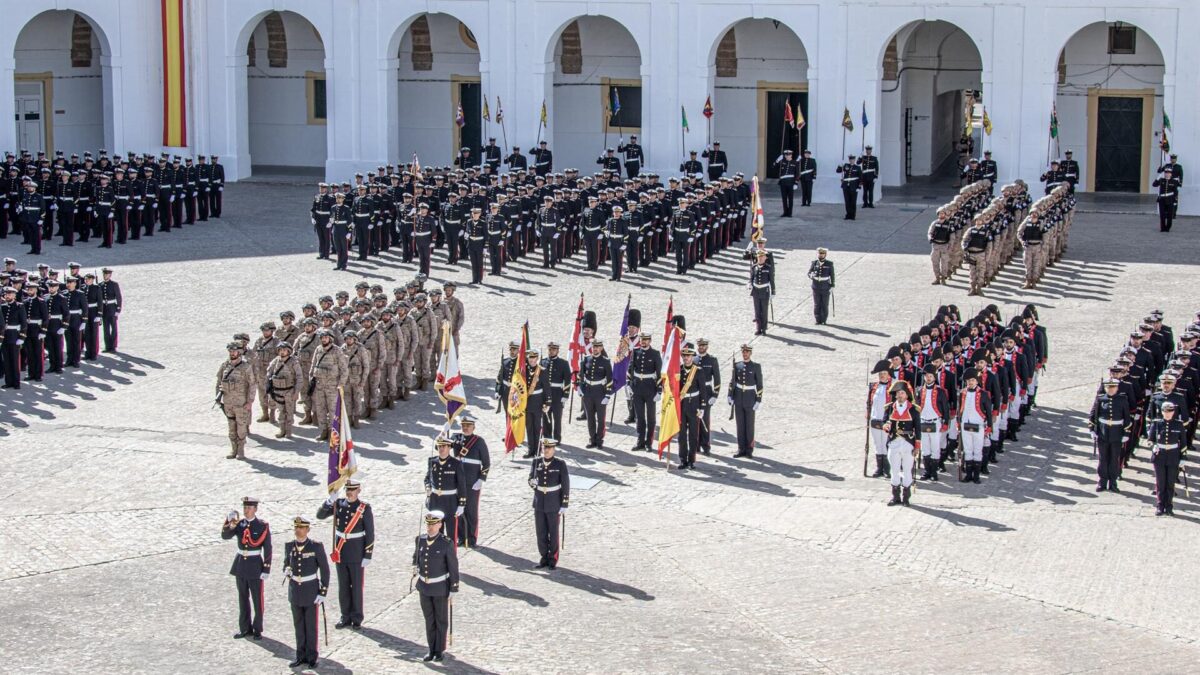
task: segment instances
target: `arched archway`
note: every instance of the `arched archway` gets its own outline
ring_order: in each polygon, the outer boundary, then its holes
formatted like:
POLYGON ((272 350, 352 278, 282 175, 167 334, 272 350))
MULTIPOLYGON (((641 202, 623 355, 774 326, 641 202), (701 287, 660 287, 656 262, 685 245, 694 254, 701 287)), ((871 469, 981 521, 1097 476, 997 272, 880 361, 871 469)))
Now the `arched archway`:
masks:
MULTIPOLYGON (((882 147, 875 150, 880 159, 883 185, 902 185, 912 180, 943 184, 957 184, 959 174, 959 157, 965 141, 976 156, 982 151, 979 133, 968 138, 966 105, 971 98, 978 104, 985 104, 987 92, 982 92, 982 61, 978 47, 967 33, 952 23, 938 20, 913 22, 899 29, 884 46, 881 56, 879 139, 882 147)), ((847 151, 861 152, 861 141, 853 139, 847 143, 847 151)), ((856 128, 860 125, 859 112, 851 109, 856 128)))
POLYGON ((240 53, 247 57, 245 111, 246 140, 253 172, 289 172, 323 174, 327 156, 328 131, 332 124, 325 70, 326 51, 323 38, 311 22, 297 13, 272 11, 253 19, 240 53))
POLYGON ((21 29, 14 47, 15 72, 14 92, 16 100, 16 138, 20 147, 36 155, 39 150, 51 153, 56 147, 67 154, 97 151, 111 145, 113 138, 110 49, 107 37, 97 24, 84 14, 69 10, 50 10, 37 15, 21 29))
POLYGON ((554 167, 557 172, 572 166, 586 172, 596 168, 596 160, 609 147, 615 148, 622 135, 627 140, 641 131, 643 103, 641 68, 641 52, 633 35, 624 25, 608 16, 580 16, 567 23, 554 42, 553 55, 552 99, 549 103, 553 112, 552 138, 546 139, 554 155, 554 167))
MULTIPOLYGON (((489 135, 500 136, 490 121, 483 120, 482 111, 486 93, 480 74, 480 47, 475 33, 462 21, 452 15, 441 13, 424 13, 414 17, 396 31, 388 47, 388 58, 396 60, 388 85, 395 85, 395 93, 389 92, 387 109, 395 112, 385 121, 398 146, 389 152, 389 159, 407 163, 415 153, 423 163, 449 164, 457 154, 460 147, 468 147, 473 164, 478 164, 481 148, 489 135), (460 105, 463 113, 461 126, 456 120, 460 105)), ((495 114, 493 100, 489 107, 489 119, 495 114)))
MULTIPOLYGON (((757 173, 772 179, 778 177, 773 161, 786 148, 793 150, 797 159, 803 149, 808 147, 809 121, 808 56, 804 43, 790 27, 777 20, 745 18, 733 24, 719 36, 711 51, 708 63, 713 105, 712 140, 720 140, 729 160, 729 169, 757 173), (792 109, 793 123, 785 122, 785 107, 792 109)), ((688 140, 690 151, 708 143, 707 130, 698 128, 706 122, 701 110, 696 108, 697 130, 705 135, 688 140)))
POLYGON ((1071 149, 1080 165, 1079 188, 1091 191, 1146 192, 1158 166, 1162 164, 1161 143, 1164 66, 1163 54, 1154 39, 1139 27, 1123 22, 1097 22, 1079 29, 1064 44, 1057 61, 1055 107, 1058 119, 1058 135, 1048 153, 1053 159, 1071 149))

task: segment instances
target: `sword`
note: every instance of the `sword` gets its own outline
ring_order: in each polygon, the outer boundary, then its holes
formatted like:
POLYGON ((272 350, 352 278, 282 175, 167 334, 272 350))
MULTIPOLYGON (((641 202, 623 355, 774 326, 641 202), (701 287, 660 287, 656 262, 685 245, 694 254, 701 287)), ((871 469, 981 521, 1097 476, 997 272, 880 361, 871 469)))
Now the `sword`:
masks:
POLYGON ((453 595, 450 595, 448 602, 448 646, 453 647, 453 609, 454 605, 453 600, 453 595))
MULTIPOLYGON (((565 549, 565 513, 560 513, 560 535, 559 550, 560 552, 565 549)), ((1186 478, 1185 480, 1185 486, 1186 484, 1186 478)))
POLYGON ((327 621, 327 616, 325 608, 325 604, 323 601, 321 604, 321 611, 323 623, 324 632, 325 640, 325 646, 328 646, 328 637, 329 635, 327 621))

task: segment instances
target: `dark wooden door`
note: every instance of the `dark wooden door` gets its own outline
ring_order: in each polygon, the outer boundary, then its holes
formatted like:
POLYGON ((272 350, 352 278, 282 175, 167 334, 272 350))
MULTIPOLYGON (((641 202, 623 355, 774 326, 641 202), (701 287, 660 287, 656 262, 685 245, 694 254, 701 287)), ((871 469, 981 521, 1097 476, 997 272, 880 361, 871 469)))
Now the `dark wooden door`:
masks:
POLYGON ((803 92, 768 91, 766 98, 767 110, 766 147, 763 155, 767 158, 766 178, 778 178, 778 171, 774 165, 774 160, 786 149, 792 149, 794 159, 799 160, 803 149, 807 146, 808 124, 798 130, 785 123, 785 102, 790 102, 793 112, 793 116, 797 117, 797 111, 802 111, 805 121, 809 119, 807 110, 808 94, 803 92))
POLYGON ((1142 146, 1143 98, 1099 97, 1096 145, 1095 190, 1099 192, 1140 192, 1142 174, 1142 146))
MULTIPOLYGON (((472 160, 478 164, 481 160, 480 154, 483 143, 482 135, 481 83, 464 82, 459 84, 460 103, 464 112, 465 124, 459 131, 460 139, 460 146, 469 148, 472 160)), ((457 156, 457 147, 454 152, 457 156)))

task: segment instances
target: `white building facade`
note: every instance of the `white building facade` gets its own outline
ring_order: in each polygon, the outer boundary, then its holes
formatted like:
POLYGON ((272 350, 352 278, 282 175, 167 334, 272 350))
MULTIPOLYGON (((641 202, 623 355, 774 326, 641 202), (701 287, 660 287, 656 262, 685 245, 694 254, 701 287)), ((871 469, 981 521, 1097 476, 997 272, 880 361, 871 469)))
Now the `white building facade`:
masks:
MULTIPOLYGON (((1027 0, 912 2, 841 0, 732 2, 709 0, 183 0, 186 146, 164 148, 163 0, 0 0, 0 90, 0 114, 16 122, 0 126, 0 150, 125 151, 220 155, 230 179, 282 168, 317 167, 331 180, 418 157, 422 165, 448 165, 458 148, 496 138, 501 147, 528 151, 540 137, 555 152, 555 167, 591 171, 603 150, 636 133, 646 153, 646 169, 674 175, 690 151, 720 139, 734 170, 771 176, 770 163, 784 147, 811 149, 820 166, 817 199, 840 200, 834 166, 869 144, 881 158, 883 188, 951 174, 970 98, 986 109, 993 131, 985 135, 974 117, 974 142, 999 162, 1001 179, 1036 181, 1052 156, 1071 148, 1082 169, 1081 190, 1147 192, 1161 162, 1160 140, 1166 114, 1171 148, 1186 167, 1200 142, 1200 63, 1182 53, 1190 28, 1200 28, 1200 3, 1183 0, 1060 0, 1052 4, 1027 0), (806 122, 799 134, 783 121, 785 104, 806 122), (1051 110, 1057 110, 1058 138, 1049 138, 1051 110), (842 132, 847 109, 855 130, 842 132), (710 121, 702 114, 707 100, 715 111, 710 121), (615 89, 621 110, 612 112, 615 89)), ((1200 214, 1200 195, 1185 181, 1182 210, 1200 214)))

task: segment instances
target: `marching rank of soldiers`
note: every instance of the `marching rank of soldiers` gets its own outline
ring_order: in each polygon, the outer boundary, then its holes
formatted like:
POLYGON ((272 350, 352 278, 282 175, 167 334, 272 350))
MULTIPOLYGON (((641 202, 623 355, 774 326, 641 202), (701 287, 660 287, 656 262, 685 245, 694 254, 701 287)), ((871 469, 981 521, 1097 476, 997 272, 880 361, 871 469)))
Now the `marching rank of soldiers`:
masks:
POLYGON ((1094 455, 1097 459, 1097 491, 1120 492, 1118 481, 1134 457, 1142 439, 1149 445, 1155 478, 1156 515, 1173 515, 1173 502, 1182 462, 1194 445, 1200 402, 1200 313, 1181 334, 1177 343, 1173 329, 1163 323, 1164 315, 1160 310, 1153 310, 1135 327, 1099 386, 1087 423, 1094 443, 1094 455))
MULTIPOLYGON (((726 176, 727 158, 717 142, 703 154, 708 161, 708 183, 698 159, 680 165, 686 175, 661 184, 658 174, 642 172, 644 155, 635 135, 596 159, 602 170, 588 177, 575 169, 552 173, 552 154, 544 142, 530 154, 534 162, 531 170, 517 149, 505 161, 510 171, 501 174, 493 138, 480 154, 486 160, 479 166, 465 147, 453 167, 381 166, 374 172, 356 174, 353 182, 319 184, 310 208, 310 221, 316 233, 319 259, 334 259, 335 269, 348 270, 351 251, 360 261, 392 251, 403 263, 416 262, 421 273, 429 276, 435 250, 445 249, 445 264, 454 265, 464 259, 470 263, 473 284, 484 283, 486 257, 490 274, 497 276, 524 256, 539 254, 542 268, 551 268, 583 251, 590 272, 608 265, 614 281, 675 253, 677 274, 683 274, 746 236, 751 189, 742 174, 726 176)), ((807 156, 799 173, 805 192, 804 204, 809 204, 816 163, 807 156)))
POLYGON ((374 419, 379 409, 393 409, 397 400, 407 400, 414 389, 423 390, 435 379, 444 325, 451 339, 459 345, 466 307, 457 295, 457 284, 451 281, 426 291, 427 278, 421 273, 403 286, 394 288, 390 299, 381 286, 359 281, 353 295, 345 290, 302 305, 300 318, 290 309, 279 314, 280 323, 269 321, 260 324, 260 336, 252 341, 249 333, 237 333, 227 347, 229 359, 218 368, 215 403, 227 417, 232 459, 244 459, 245 442, 252 419, 252 407, 257 400, 260 415, 254 421, 278 425, 277 438, 291 438, 298 414, 300 425, 315 425, 319 430, 319 440, 328 440, 339 387, 351 427, 356 429, 363 419, 374 419))
POLYGON ((919 463, 923 472, 919 479, 937 482, 947 460, 959 459, 958 473, 960 482, 981 483, 980 475, 989 475, 989 464, 996 464, 1006 441, 1017 442, 1016 434, 1036 402, 1037 386, 1049 352, 1045 328, 1039 323, 1036 308, 1028 306, 1005 325, 995 304, 987 306, 971 319, 962 322, 956 305, 940 306, 934 318, 904 343, 892 348, 873 366, 866 401, 867 441, 865 445, 864 476, 868 471, 867 457, 873 452, 875 459, 874 477, 890 477, 892 495, 888 505, 909 505, 914 483, 914 467, 919 463))
POLYGON ((0 165, 0 239, 19 233, 32 256, 42 254, 42 241, 60 237, 60 246, 72 246, 96 238, 104 248, 179 228, 183 225, 222 217, 225 170, 215 155, 194 158, 162 153, 156 162, 152 154, 98 152, 94 158, 91 152, 67 157, 63 151, 54 151, 52 158, 44 152, 21 150, 19 156, 9 151, 0 165))
POLYGON ((41 382, 46 372, 60 374, 67 368, 79 368, 82 360, 97 361, 101 352, 114 353, 118 350, 119 322, 124 303, 119 283, 113 279, 113 269, 102 268, 99 282, 93 273, 80 274, 80 264, 70 262, 65 275, 43 263, 38 264, 36 274, 18 268, 16 259, 6 257, 0 278, 0 369, 4 375, 4 388, 20 389, 22 381, 41 382))

